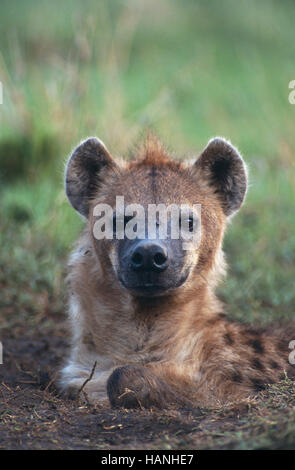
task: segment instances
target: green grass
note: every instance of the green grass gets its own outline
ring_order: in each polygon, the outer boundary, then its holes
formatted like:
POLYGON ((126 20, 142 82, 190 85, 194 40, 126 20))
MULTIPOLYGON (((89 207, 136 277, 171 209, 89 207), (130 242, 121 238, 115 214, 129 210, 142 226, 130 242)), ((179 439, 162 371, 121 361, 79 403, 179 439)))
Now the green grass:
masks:
POLYGON ((0 79, 3 83, 4 102, 0 107, 0 160, 1 280, 17 303, 27 290, 45 288, 59 296, 65 256, 82 225, 81 220, 68 205, 62 187, 64 162, 72 147, 87 135, 99 135, 115 155, 128 155, 128 150, 146 127, 152 127, 175 153, 185 156, 199 151, 213 135, 224 135, 240 148, 249 166, 251 184, 246 205, 230 225, 225 246, 231 268, 227 280, 220 289, 220 295, 227 303, 229 313, 247 321, 262 321, 293 316, 295 301, 295 236, 294 200, 295 182, 294 159, 295 150, 294 125, 295 107, 288 102, 288 83, 295 78, 293 54, 294 34, 294 8, 291 1, 279 2, 269 0, 184 1, 176 0, 156 2, 106 0, 99 2, 94 0, 32 1, 2 0, 0 8, 0 79))

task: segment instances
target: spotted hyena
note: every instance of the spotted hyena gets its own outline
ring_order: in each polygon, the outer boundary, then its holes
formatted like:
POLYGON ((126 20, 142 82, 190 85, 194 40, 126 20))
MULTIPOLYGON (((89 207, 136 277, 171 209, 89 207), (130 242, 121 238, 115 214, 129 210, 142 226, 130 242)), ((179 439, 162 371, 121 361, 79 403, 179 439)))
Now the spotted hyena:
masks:
MULTIPOLYGON (((71 327, 71 349, 69 358, 61 373, 61 387, 70 392, 78 392, 82 388, 89 400, 94 402, 108 398, 112 406, 135 407, 152 407, 181 406, 188 403, 198 406, 216 406, 255 394, 267 384, 277 381, 286 373, 294 377, 294 368, 288 362, 288 344, 295 336, 295 329, 288 336, 279 330, 257 329, 227 319, 222 306, 215 294, 215 288, 226 271, 222 243, 227 222, 243 203, 247 189, 247 169, 239 151, 223 138, 212 139, 197 159, 189 163, 171 158, 161 144, 154 139, 148 139, 129 161, 115 161, 98 138, 88 138, 76 148, 69 159, 66 169, 65 187, 70 204, 86 219, 86 227, 70 259, 68 280, 69 288, 69 316, 71 327), (125 204, 140 204, 146 211, 150 204, 201 205, 201 237, 199 243, 184 249, 183 238, 144 237, 99 239, 94 234, 95 208, 99 204, 106 204, 115 211, 116 196, 123 196, 125 204)), ((126 225, 131 218, 123 215, 122 223, 126 225)))

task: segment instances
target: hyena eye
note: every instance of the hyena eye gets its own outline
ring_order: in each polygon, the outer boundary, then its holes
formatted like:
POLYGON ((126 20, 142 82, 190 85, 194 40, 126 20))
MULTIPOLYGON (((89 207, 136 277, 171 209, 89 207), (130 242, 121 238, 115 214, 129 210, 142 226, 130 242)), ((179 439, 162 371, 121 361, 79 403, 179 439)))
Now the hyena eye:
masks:
MULTIPOLYGON (((132 218, 133 220, 133 216, 129 216, 125 215, 124 218, 123 218, 119 220, 118 221, 123 222, 123 224, 120 224, 119 225, 121 229, 122 225, 124 226, 124 231, 125 229, 127 224, 132 218)), ((114 213, 113 220, 113 233, 115 234, 117 230, 117 220, 116 215, 114 213)))
POLYGON ((194 216, 190 216, 187 218, 183 218, 183 220, 180 216, 179 221, 179 225, 180 229, 184 228, 182 229, 188 228, 189 232, 193 232, 197 222, 194 216), (183 224, 183 228, 182 226, 183 224))

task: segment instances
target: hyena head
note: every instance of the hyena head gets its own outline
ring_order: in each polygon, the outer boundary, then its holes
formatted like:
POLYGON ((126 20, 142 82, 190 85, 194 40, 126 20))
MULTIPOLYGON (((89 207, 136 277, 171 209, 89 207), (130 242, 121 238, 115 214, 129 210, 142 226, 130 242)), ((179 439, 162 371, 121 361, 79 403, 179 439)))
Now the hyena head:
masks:
POLYGON ((220 138, 212 139, 198 158, 190 164, 171 159, 158 141, 149 139, 134 158, 123 163, 115 161, 98 138, 89 138, 76 148, 69 159, 66 170, 66 192, 72 206, 82 215, 88 219, 91 240, 105 278, 109 278, 111 285, 118 285, 135 297, 158 297, 189 289, 213 278, 217 271, 216 267, 221 258, 221 246, 226 220, 240 208, 246 194, 247 178, 244 162, 236 149, 228 142, 220 138))

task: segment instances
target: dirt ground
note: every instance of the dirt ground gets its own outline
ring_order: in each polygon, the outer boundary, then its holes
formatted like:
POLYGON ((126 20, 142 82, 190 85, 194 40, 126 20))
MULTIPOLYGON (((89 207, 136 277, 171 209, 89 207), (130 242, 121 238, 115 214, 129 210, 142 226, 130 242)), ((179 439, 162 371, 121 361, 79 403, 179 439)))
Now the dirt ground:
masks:
POLYGON ((168 411, 144 410, 135 411, 125 410, 113 410, 107 406, 91 406, 79 401, 65 400, 59 396, 54 384, 56 370, 62 362, 67 350, 67 340, 63 315, 50 311, 32 328, 25 328, 23 317, 18 318, 18 312, 11 311, 6 314, 10 316, 9 323, 15 326, 2 329, 1 336, 4 353, 4 362, 0 367, 0 449, 244 449, 261 448, 284 449, 295 448, 295 404, 294 383, 287 379, 270 388, 255 399, 217 410, 196 410, 168 411))

